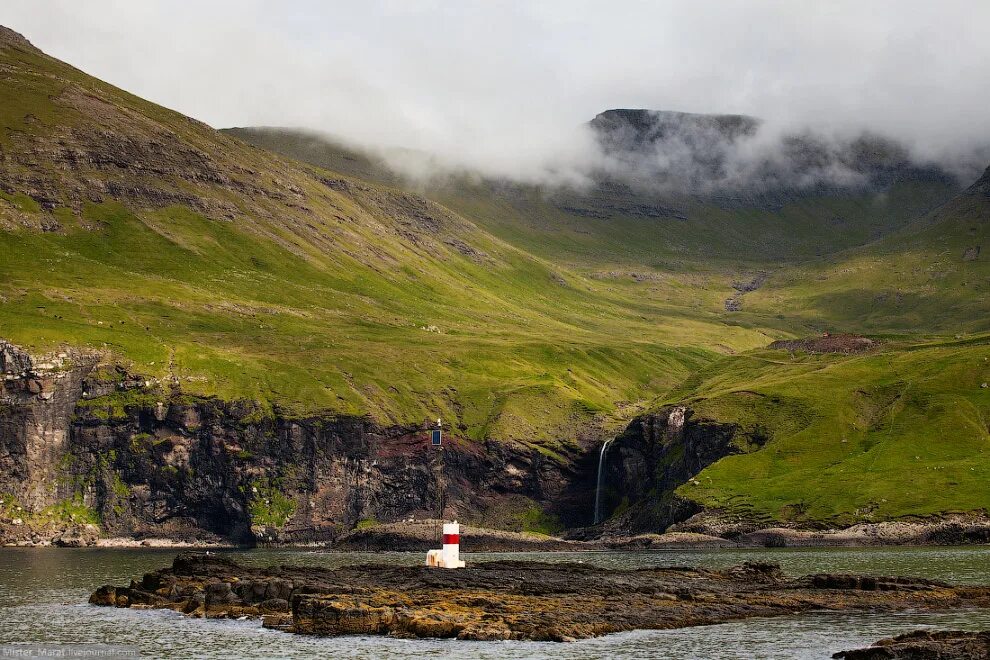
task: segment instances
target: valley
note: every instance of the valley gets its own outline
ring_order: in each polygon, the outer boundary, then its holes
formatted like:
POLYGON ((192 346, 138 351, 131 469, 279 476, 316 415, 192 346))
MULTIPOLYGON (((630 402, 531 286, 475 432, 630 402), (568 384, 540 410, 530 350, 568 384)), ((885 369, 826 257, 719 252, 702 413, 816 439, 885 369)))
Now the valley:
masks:
MULTIPOLYGON (((701 190, 656 186, 598 171, 584 187, 546 187, 464 174, 414 182, 380 156, 302 130, 262 128, 219 130, 124 92, 45 54, 10 29, 0 29, 0 396, 0 540, 21 544, 155 538, 237 544, 330 543, 355 528, 435 516, 438 493, 426 430, 438 416, 445 425, 446 515, 483 527, 587 538, 682 531, 733 538, 775 527, 808 532, 887 522, 933 523, 958 515, 976 525, 956 541, 985 540, 990 437, 990 270, 987 266, 990 170, 963 182, 929 163, 912 163, 892 144, 867 137, 836 151, 860 178, 855 185, 797 186, 772 169, 757 188, 701 190), (842 352, 770 347, 775 341, 818 339, 825 333, 868 337, 868 349, 842 352), (607 439, 604 524, 591 524, 599 449, 607 439), (686 422, 669 424, 676 409, 686 422)), ((662 133, 700 124, 720 139, 746 121, 616 110, 592 120, 603 132, 630 124, 633 143, 611 140, 617 159, 637 158, 662 133)), ((796 163, 815 162, 799 142, 796 163)))

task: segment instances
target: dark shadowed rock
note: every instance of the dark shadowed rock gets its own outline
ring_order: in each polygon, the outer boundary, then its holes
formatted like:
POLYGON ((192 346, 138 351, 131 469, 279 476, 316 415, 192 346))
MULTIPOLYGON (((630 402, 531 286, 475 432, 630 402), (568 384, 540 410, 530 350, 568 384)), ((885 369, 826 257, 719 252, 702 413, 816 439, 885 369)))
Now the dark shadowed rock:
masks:
POLYGON ((691 409, 684 406, 674 406, 636 417, 606 451, 605 482, 603 501, 605 514, 616 508, 624 499, 630 505, 624 512, 605 523, 604 528, 609 534, 663 531, 673 524, 687 519, 701 510, 697 504, 674 495, 674 491, 708 466, 728 455, 739 453, 749 444, 760 445, 767 439, 743 430, 737 425, 696 417, 691 409))
POLYGON ((845 660, 982 660, 990 659, 990 632, 937 631, 921 630, 878 641, 873 647, 835 653, 832 657, 845 660))

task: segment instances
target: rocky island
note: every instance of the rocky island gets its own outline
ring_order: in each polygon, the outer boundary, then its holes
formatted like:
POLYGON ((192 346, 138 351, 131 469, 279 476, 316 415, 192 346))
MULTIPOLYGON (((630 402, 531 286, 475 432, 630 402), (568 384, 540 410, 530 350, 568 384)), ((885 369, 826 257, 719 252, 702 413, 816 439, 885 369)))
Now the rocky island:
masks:
POLYGON ((836 653, 832 657, 841 660, 924 660, 928 659, 947 660, 985 660, 990 658, 990 632, 938 631, 920 630, 881 640, 870 647, 836 653))
POLYGON ((880 612, 990 606, 990 586, 958 586, 917 578, 822 574, 790 579, 776 564, 749 562, 722 570, 692 568, 604 569, 581 563, 549 563, 522 561, 498 561, 473 564, 459 571, 379 564, 342 567, 335 569, 291 566, 247 567, 219 554, 181 553, 170 566, 149 573, 125 586, 103 585, 90 596, 90 603, 102 606, 170 609, 196 617, 221 618, 260 617, 265 626, 296 633, 330 636, 353 634, 452 639, 566 641, 637 629, 667 629, 822 610, 880 612))

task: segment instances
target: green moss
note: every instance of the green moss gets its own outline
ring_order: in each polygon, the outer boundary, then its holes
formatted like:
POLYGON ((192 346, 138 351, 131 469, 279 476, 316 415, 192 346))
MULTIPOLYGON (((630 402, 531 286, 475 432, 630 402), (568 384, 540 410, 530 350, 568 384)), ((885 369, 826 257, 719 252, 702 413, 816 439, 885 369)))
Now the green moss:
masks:
POLYGON ((372 528, 380 524, 376 519, 372 518, 366 518, 358 521, 354 528, 360 530, 372 528))
POLYGON ((8 519, 25 516, 25 512, 22 506, 16 497, 9 493, 0 493, 0 517, 8 519))
POLYGON ((112 476, 111 490, 118 499, 126 499, 130 497, 131 493, 130 487, 124 482, 115 471, 112 476))
POLYGON ((129 444, 131 452, 134 456, 139 456, 148 452, 154 444, 154 440, 153 436, 147 433, 141 432, 131 436, 129 444))
POLYGON ((565 528, 557 516, 547 513, 538 506, 532 506, 520 515, 522 531, 536 533, 551 536, 559 533, 565 528))
POLYGON ((13 495, 6 493, 0 495, 0 517, 9 520, 20 518, 24 524, 30 527, 37 527, 51 523, 67 523, 100 525, 100 519, 96 512, 85 504, 81 494, 74 495, 68 499, 58 502, 37 512, 28 511, 13 495))
MULTIPOLYGON (((106 422, 126 420, 136 410, 153 407, 160 398, 158 394, 138 388, 123 390, 117 390, 104 396, 80 400, 77 404, 77 415, 81 412, 98 420, 106 422)), ((147 434, 137 434, 132 440, 132 445, 144 445, 146 438, 147 434)))
POLYGON ((80 494, 64 500, 44 509, 32 517, 31 522, 40 523, 51 521, 56 522, 100 525, 100 520, 98 514, 84 503, 80 494))
POLYGON ((253 483, 249 500, 249 508, 252 524, 279 527, 285 526, 295 511, 296 505, 295 501, 284 494, 268 480, 258 480, 253 483))

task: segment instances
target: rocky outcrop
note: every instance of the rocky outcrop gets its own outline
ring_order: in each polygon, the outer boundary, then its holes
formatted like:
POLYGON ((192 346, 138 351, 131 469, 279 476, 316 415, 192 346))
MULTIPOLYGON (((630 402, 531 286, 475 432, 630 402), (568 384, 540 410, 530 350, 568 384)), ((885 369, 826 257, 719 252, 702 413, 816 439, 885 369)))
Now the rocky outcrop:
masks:
POLYGON ((925 519, 916 518, 856 524, 845 528, 809 529, 798 524, 784 527, 782 523, 763 519, 744 511, 727 511, 716 509, 706 509, 672 526, 670 532, 707 535, 730 540, 736 545, 746 547, 853 547, 907 545, 970 545, 990 542, 990 519, 984 511, 965 514, 946 514, 925 519))
POLYGON ((743 618, 774 616, 826 609, 860 611, 934 610, 990 604, 990 587, 957 588, 924 579, 824 574, 788 580, 776 564, 748 563, 719 571, 683 568, 608 570, 581 563, 485 562, 455 570, 379 565, 350 566, 333 569, 294 567, 249 568, 217 555, 180 554, 170 567, 149 573, 127 586, 103 585, 92 594, 89 602, 95 605, 171 609, 199 617, 228 618, 263 617, 264 625, 297 633, 330 636, 353 634, 491 640, 565 641, 637 629, 663 629, 719 623, 743 618))
POLYGON ((658 532, 701 511, 696 503, 678 496, 673 492, 705 468, 723 457, 760 446, 768 440, 757 431, 744 432, 736 425, 695 418, 692 409, 677 405, 636 418, 607 449, 603 499, 604 511, 613 514, 604 527, 607 534, 624 533, 658 532))
POLYGON ((0 343, 0 366, 4 367, 0 428, 0 542, 55 542, 79 546, 92 541, 91 525, 98 524, 103 535, 223 543, 298 543, 331 541, 361 521, 384 522, 437 516, 439 473, 445 492, 444 516, 466 519, 511 497, 550 513, 574 496, 574 483, 583 484, 573 464, 520 445, 470 441, 449 433, 442 454, 430 445, 424 425, 382 427, 369 418, 329 414, 300 418, 276 409, 267 411, 252 403, 190 396, 118 369, 93 370, 97 356, 62 353, 38 362, 15 346, 0 343))
POLYGON ((875 348, 879 345, 878 341, 866 337, 850 334, 831 334, 827 333, 819 337, 774 341, 767 347, 772 350, 785 350, 793 352, 824 353, 842 353, 849 354, 865 352, 875 348))
POLYGON ((0 25, 0 48, 15 48, 23 51, 35 53, 40 52, 29 40, 19 33, 4 26, 0 25))
POLYGON ((725 310, 730 312, 741 311, 743 306, 743 296, 748 293, 758 290, 766 281, 768 274, 762 271, 749 278, 745 279, 735 280, 731 283, 732 288, 737 292, 724 301, 724 306, 725 310))
POLYGON ((977 632, 920 630, 879 641, 872 647, 835 653, 832 658, 848 660, 979 660, 990 659, 990 631, 977 632))
POLYGON ((67 493, 58 479, 57 466, 68 450, 71 420, 76 401, 81 397, 84 378, 96 363, 96 356, 74 351, 60 352, 45 356, 36 361, 26 352, 0 339, 0 454, 1 494, 8 499, 12 497, 22 506, 30 510, 38 510, 52 504, 67 493))

